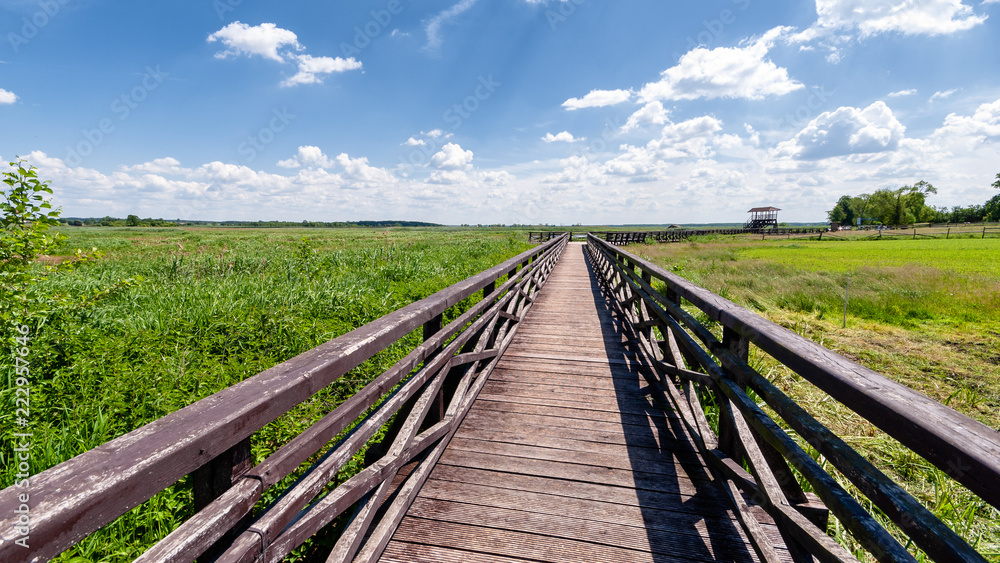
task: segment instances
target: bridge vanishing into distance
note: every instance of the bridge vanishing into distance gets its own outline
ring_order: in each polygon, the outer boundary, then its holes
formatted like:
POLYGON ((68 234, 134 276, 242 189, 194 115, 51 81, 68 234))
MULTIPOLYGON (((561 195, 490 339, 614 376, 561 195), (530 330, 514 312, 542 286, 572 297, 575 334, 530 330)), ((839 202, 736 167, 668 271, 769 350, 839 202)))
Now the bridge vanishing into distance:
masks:
POLYGON ((1000 437, 997 432, 592 235, 579 244, 564 233, 516 257, 31 478, 30 549, 10 542, 20 502, 14 487, 0 491, 0 561, 47 561, 189 474, 194 490, 193 515, 137 561, 279 561, 318 533, 331 540, 319 560, 413 562, 564 562, 855 561, 858 554, 880 561, 913 561, 916 547, 936 561, 962 562, 987 560, 918 501, 756 371, 749 355, 766 355, 859 414, 993 506, 1000 507, 1000 437), (254 464, 249 444, 259 430, 415 330, 424 340, 405 357, 264 460, 254 464), (851 552, 827 534, 833 521, 851 540, 851 552), (365 467, 346 477, 340 471, 363 453, 365 467))

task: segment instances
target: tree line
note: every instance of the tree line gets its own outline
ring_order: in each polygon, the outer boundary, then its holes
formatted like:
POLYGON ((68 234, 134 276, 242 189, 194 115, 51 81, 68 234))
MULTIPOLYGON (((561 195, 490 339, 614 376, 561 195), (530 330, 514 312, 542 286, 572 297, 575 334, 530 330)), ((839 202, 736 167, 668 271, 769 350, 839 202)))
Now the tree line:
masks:
POLYGON ((146 218, 142 219, 135 215, 129 215, 124 219, 107 216, 100 218, 66 218, 60 222, 65 225, 76 226, 116 227, 173 227, 185 225, 207 226, 270 228, 304 227, 309 228, 350 228, 355 227, 377 228, 400 227, 437 227, 442 225, 434 223, 411 221, 368 221, 334 222, 306 221, 299 222, 283 221, 220 221, 174 220, 146 218))
MULTIPOLYGON (((907 185, 897 189, 883 188, 869 194, 862 194, 857 196, 843 195, 828 213, 828 221, 848 225, 857 225, 860 218, 862 224, 901 225, 926 222, 935 223, 993 222, 1000 221, 1000 195, 995 196, 981 205, 946 207, 934 207, 927 204, 928 195, 937 194, 937 189, 928 182, 920 181, 912 185, 907 185)), ((992 186, 1000 190, 1000 172, 992 186)))

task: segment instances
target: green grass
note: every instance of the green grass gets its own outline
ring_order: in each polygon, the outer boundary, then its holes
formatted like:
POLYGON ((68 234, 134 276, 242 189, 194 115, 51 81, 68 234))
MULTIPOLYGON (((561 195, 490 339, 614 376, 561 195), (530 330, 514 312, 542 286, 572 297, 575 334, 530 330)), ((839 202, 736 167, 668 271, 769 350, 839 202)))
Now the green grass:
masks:
MULTIPOLYGON (((792 330, 994 428, 1000 427, 1000 266, 994 258, 1000 254, 1000 239, 919 240, 755 241, 733 237, 699 242, 633 247, 635 251, 674 272, 792 330), (842 328, 845 288, 850 275, 850 291, 847 328, 842 328)), ((765 376, 923 502, 992 561, 1000 561, 1000 513, 921 458, 753 346, 750 361, 765 376)), ((829 532, 864 559, 859 548, 834 519, 829 532)), ((926 557, 910 546, 921 562, 926 557)))
POLYGON ((739 253, 744 259, 761 260, 805 270, 835 272, 851 274, 867 268, 906 267, 931 267, 951 274, 972 274, 1000 278, 1000 261, 996 261, 998 246, 998 239, 926 239, 904 240, 857 240, 841 241, 777 241, 741 249, 739 253))
MULTIPOLYGON (((60 299, 44 326, 34 327, 31 341, 32 473, 37 473, 205 397, 528 249, 524 233, 513 231, 433 229, 280 230, 68 228, 64 253, 96 247, 107 255, 99 261, 51 276, 42 288, 60 299)), ((190 510, 190 487, 182 481, 62 555, 62 561, 129 561, 184 520, 190 510)), ((395 362, 420 341, 415 332, 256 434, 252 453, 258 462, 395 362)), ((0 453, 0 488, 14 483, 11 430, 4 432, 0 453)), ((15 429, 13 381, 9 381, 1 395, 0 428, 15 429)), ((5 353, 0 368, 9 380, 14 372, 5 353)), ((472 303, 472 297, 451 311, 455 314, 472 303)))

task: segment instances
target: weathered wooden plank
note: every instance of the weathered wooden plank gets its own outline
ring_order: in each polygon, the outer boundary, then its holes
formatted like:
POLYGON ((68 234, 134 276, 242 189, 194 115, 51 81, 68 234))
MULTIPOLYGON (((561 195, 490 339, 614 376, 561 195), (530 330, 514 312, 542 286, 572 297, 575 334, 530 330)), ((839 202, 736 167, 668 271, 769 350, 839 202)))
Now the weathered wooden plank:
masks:
MULTIPOLYGON (((471 552, 484 557, 554 561, 716 561, 757 561, 735 520, 676 413, 655 403, 641 370, 653 373, 640 355, 626 345, 627 339, 602 295, 579 245, 571 245, 537 297, 533 308, 519 324, 519 334, 497 364, 489 382, 450 443, 384 553, 383 560, 453 560, 471 552)), ((773 525, 764 525, 777 538, 773 525)))
POLYGON ((478 525, 524 533, 585 542, 695 560, 708 557, 718 561, 719 556, 734 554, 732 561, 752 561, 751 555, 747 553, 742 538, 735 534, 708 539, 708 531, 681 526, 652 530, 640 520, 636 526, 590 520, 582 517, 560 518, 534 512, 471 504, 429 499, 422 499, 413 505, 410 516, 432 521, 460 524, 475 520, 478 525), (723 553, 716 553, 716 549, 723 549, 723 553))

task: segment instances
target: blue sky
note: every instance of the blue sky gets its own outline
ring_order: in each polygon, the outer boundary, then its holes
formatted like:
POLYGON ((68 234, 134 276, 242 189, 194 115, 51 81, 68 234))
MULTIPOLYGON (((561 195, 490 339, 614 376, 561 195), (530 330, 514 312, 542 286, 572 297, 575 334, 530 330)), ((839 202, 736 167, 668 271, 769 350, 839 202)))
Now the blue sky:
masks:
POLYGON ((996 193, 990 186, 1000 168, 1000 0, 816 0, 812 2, 725 0, 680 3, 651 0, 401 0, 271 3, 248 0, 113 2, 102 0, 0 0, 0 158, 25 157, 53 186, 64 216, 140 215, 165 218, 323 220, 401 219, 448 223, 682 223, 744 220, 749 207, 774 204, 788 221, 822 220, 839 196, 927 180, 940 190, 929 202, 937 207, 981 203, 996 193))

